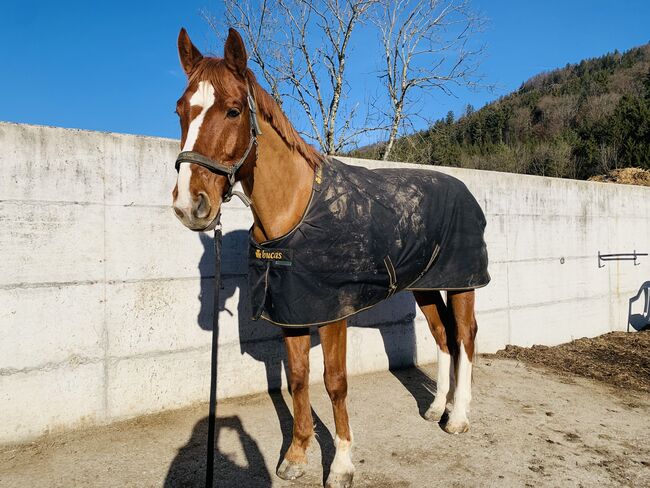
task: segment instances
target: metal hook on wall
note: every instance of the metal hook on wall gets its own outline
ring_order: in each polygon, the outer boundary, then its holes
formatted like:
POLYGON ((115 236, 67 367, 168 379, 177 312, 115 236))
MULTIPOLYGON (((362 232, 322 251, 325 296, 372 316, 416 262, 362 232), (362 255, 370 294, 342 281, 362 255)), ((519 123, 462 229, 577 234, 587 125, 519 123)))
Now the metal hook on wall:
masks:
POLYGON ((624 253, 602 254, 598 250, 598 267, 601 268, 605 266, 605 264, 601 264, 601 262, 612 261, 633 261, 635 266, 642 264, 637 262, 637 257, 648 256, 648 253, 637 253, 635 249, 632 253, 624 253))

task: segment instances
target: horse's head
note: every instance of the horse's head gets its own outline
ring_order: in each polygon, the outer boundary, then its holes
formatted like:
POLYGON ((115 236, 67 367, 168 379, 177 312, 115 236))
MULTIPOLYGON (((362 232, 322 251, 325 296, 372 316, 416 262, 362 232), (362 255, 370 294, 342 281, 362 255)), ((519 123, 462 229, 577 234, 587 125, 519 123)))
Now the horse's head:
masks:
POLYGON ((186 31, 181 29, 178 40, 180 61, 188 79, 187 87, 177 103, 176 111, 180 119, 181 133, 181 153, 177 162, 178 176, 173 192, 173 208, 176 215, 185 226, 193 230, 207 230, 215 226, 224 196, 229 195, 235 175, 234 169, 255 157, 255 149, 251 150, 257 134, 253 131, 254 117, 248 97, 249 81, 246 51, 241 36, 231 28, 225 44, 223 58, 204 57, 192 43, 186 31))

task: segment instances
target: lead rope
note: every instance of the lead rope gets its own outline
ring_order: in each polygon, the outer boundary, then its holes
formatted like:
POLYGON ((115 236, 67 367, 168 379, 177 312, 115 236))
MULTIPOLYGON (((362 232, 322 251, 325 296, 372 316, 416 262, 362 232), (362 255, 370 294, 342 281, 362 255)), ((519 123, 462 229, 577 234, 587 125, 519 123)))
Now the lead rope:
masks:
POLYGON ((212 340, 211 353, 211 369, 210 392, 208 426, 207 455, 205 488, 213 488, 214 454, 214 441, 216 421, 217 365, 218 330, 219 314, 219 299, 221 283, 221 256, 222 230, 219 213, 214 231, 215 266, 214 283, 214 292, 213 296, 214 304, 212 340))
MULTIPOLYGON (((222 229, 220 220, 221 212, 216 216, 216 225, 214 231, 215 265, 214 285, 213 326, 211 352, 211 370, 207 449, 206 473, 205 488, 213 488, 214 460, 214 441, 216 422, 217 366, 219 303, 219 299, 221 284, 221 259, 222 229)), ((236 170, 245 162, 252 147, 255 146, 257 158, 257 135, 262 134, 256 116, 256 106, 255 101, 250 92, 250 86, 247 86, 247 101, 249 106, 251 127, 251 141, 244 155, 233 172, 227 175, 230 187, 223 201, 228 202, 234 195, 240 198, 248 208, 251 203, 243 192, 233 191, 235 180, 236 170)))

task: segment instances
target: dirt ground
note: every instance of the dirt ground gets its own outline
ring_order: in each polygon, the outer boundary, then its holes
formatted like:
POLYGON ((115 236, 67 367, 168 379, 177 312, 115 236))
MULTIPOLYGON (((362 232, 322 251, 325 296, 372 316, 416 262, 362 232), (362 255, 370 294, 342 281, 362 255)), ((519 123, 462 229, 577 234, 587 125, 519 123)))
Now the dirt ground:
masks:
POLYGON ((589 181, 607 182, 623 184, 630 184, 644 186, 650 186, 650 171, 639 168, 630 167, 628 168, 616 169, 612 170, 605 175, 598 175, 589 178, 589 181))
MULTIPOLYGON (((475 370, 471 432, 455 436, 446 434, 438 424, 426 422, 421 416, 433 397, 435 365, 350 378, 350 413, 354 437, 355 487, 541 487, 650 486, 650 394, 646 388, 620 388, 572 374, 559 375, 515 360, 480 356, 475 370)), ((0 447, 0 487, 192 487, 203 485, 207 404, 103 427, 47 437, 28 445, 0 447)), ((286 392, 220 401, 218 408, 216 482, 219 487, 321 486, 333 457, 331 409, 323 385, 314 385, 311 390, 318 438, 311 449, 308 473, 295 483, 280 480, 273 473, 288 443, 291 430, 290 399, 286 392)))
POLYGON ((637 333, 613 332, 593 338, 582 338, 563 345, 551 347, 538 345, 528 348, 509 346, 504 350, 498 352, 495 357, 515 360, 549 369, 557 373, 581 376, 594 379, 619 388, 637 390, 650 393, 650 330, 637 333))

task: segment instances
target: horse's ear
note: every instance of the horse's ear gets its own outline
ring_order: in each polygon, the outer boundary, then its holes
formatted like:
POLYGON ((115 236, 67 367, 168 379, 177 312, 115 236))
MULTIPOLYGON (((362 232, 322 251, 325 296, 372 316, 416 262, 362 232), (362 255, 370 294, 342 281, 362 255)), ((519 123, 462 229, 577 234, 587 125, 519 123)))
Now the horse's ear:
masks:
POLYGON ((246 76, 247 55, 244 43, 239 33, 231 27, 224 48, 224 59, 229 68, 230 68, 241 76, 246 76))
POLYGON ((181 28, 178 38, 178 50, 181 64, 187 76, 189 76, 195 66, 203 57, 199 50, 193 45, 185 29, 181 28))

